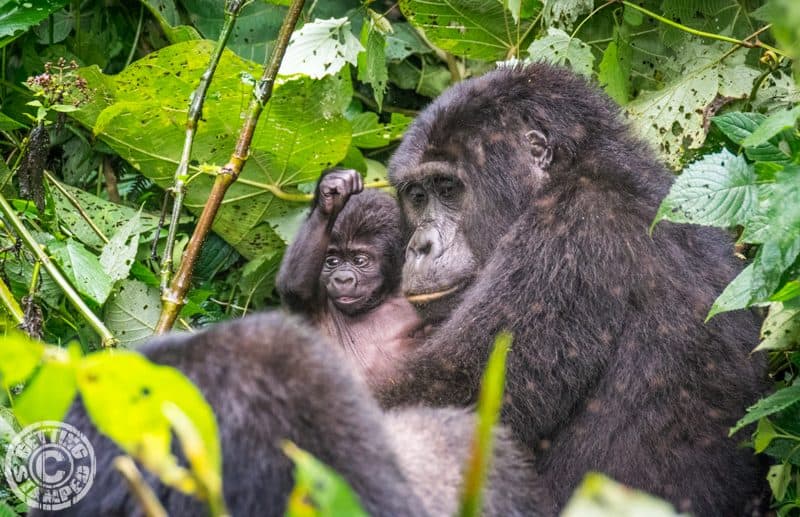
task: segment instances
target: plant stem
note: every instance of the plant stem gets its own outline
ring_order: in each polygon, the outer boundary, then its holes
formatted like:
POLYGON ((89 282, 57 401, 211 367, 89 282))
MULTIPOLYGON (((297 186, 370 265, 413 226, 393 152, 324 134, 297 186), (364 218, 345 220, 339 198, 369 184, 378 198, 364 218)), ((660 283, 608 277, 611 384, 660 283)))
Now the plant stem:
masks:
POLYGON ((115 347, 119 340, 114 336, 74 289, 45 251, 43 246, 39 244, 25 226, 5 197, 0 194, 0 210, 24 244, 30 250, 63 292, 72 304, 101 338, 101 346, 106 347, 115 347))
POLYGON ((235 148, 228 162, 220 171, 216 178, 210 194, 184 253, 178 270, 169 287, 162 292, 162 310, 155 332, 161 334, 171 329, 181 309, 185 303, 185 295, 190 285, 194 266, 227 190, 237 179, 247 160, 256 125, 265 105, 270 99, 277 74, 291 35, 302 10, 305 0, 293 0, 282 25, 270 58, 259 81, 255 86, 235 148))
POLYGON ((742 40, 714 33, 707 32, 691 28, 659 15, 627 0, 622 0, 621 3, 627 7, 638 11, 660 22, 680 30, 696 36, 722 41, 749 48, 760 48, 771 51, 783 57, 789 57, 786 53, 776 48, 764 43, 757 39, 753 42, 748 39, 742 40))
POLYGON ((24 313, 19 304, 4 281, 0 277, 0 301, 10 315, 13 317, 17 324, 22 324, 24 321, 24 313))
POLYGON ((246 4, 246 0, 227 0, 225 4, 225 16, 222 29, 213 51, 207 68, 202 75, 199 83, 192 96, 187 118, 184 144, 181 157, 175 172, 173 185, 164 196, 173 195, 173 202, 168 231, 160 273, 162 294, 168 287, 173 265, 173 254, 178 224, 186 191, 186 181, 193 144, 199 121, 202 116, 203 104, 213 77, 226 45, 242 7, 246 4))
POLYGON ((142 509, 146 517, 168 517, 168 514, 147 482, 142 478, 141 474, 133 460, 128 456, 121 456, 115 458, 113 462, 115 469, 119 471, 126 481, 130 490, 142 509))

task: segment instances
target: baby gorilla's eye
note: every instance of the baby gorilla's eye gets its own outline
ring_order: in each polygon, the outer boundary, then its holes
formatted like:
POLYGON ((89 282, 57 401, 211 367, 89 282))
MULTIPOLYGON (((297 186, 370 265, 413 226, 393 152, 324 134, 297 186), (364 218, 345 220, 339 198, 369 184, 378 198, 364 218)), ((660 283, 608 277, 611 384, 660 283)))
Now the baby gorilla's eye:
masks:
POLYGON ((369 258, 368 256, 363 254, 360 254, 355 256, 353 260, 353 264, 358 267, 362 267, 366 266, 369 262, 369 258))
POLYGON ((338 266, 340 261, 338 257, 334 256, 327 256, 325 260, 325 265, 330 268, 334 268, 338 266))

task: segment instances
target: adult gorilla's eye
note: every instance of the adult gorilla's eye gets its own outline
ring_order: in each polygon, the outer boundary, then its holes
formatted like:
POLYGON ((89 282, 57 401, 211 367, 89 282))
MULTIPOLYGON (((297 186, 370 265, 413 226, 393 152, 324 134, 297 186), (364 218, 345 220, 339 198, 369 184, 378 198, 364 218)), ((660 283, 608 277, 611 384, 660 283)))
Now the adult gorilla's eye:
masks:
POLYGON ((433 180, 433 188, 439 198, 443 201, 451 201, 456 198, 459 190, 459 185, 456 180, 446 177, 438 177, 433 180))
POLYGON ((405 196, 410 202, 413 206, 418 208, 423 206, 426 201, 426 195, 425 190, 420 184, 415 184, 408 187, 405 192, 405 196))
POLYGON ((338 266, 339 264, 339 258, 335 256, 327 256, 325 260, 325 265, 330 268, 334 268, 338 266))
POLYGON ((367 255, 363 254, 357 254, 353 259, 353 264, 357 267, 362 267, 366 266, 369 262, 369 258, 367 255))

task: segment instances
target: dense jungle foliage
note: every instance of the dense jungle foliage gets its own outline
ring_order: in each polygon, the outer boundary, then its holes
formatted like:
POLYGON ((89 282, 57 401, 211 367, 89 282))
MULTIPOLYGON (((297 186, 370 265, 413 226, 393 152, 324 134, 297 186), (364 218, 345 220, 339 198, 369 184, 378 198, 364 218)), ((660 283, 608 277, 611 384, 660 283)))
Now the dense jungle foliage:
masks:
MULTIPOLYGON (((227 192, 199 255, 184 262, 192 278, 181 292, 172 271, 189 255, 190 240, 219 173, 241 141, 240 127, 252 112, 251 96, 264 90, 263 72, 291 3, 287 0, 236 2, 213 0, 0 0, 0 310, 8 323, 0 358, 5 403, 0 409, 0 444, 26 423, 61 418, 77 390, 93 400, 104 431, 132 452, 143 439, 129 422, 120 426, 119 414, 127 414, 124 379, 139 374, 168 376, 153 383, 161 401, 178 403, 173 413, 162 415, 161 404, 139 409, 142 423, 159 414, 155 434, 163 438, 146 467, 160 473, 176 468, 169 450, 170 428, 186 443, 202 444, 186 456, 194 460, 188 473, 211 503, 219 490, 219 453, 214 415, 191 384, 164 371, 154 375, 138 354, 89 354, 108 345, 134 348, 149 338, 170 310, 177 329, 190 329, 279 304, 273 283, 282 255, 302 219, 321 171, 336 165, 360 170, 370 188, 386 187, 386 161, 418 111, 451 84, 499 66, 547 59, 591 78, 622 106, 631 123, 679 176, 655 219, 723 227, 737 236, 737 253, 749 264, 709 309, 709 316, 751 306, 767 315, 756 350, 770 354, 775 393, 754 405, 731 432, 755 423, 755 430, 734 435, 770 459, 769 483, 779 515, 800 513, 800 183, 800 3, 793 0, 399 0, 331 0, 306 2, 269 98, 253 133, 243 170, 227 192), (217 42, 229 35, 218 65, 209 69, 217 42), (189 156, 184 153, 187 127, 196 128, 189 156), (214 72, 206 91, 197 90, 205 71, 214 72), (171 293, 186 303, 162 303, 162 293, 171 293), (11 330, 17 327, 47 347, 11 330), (175 197, 183 202, 170 214, 175 197)), ((329 475, 312 459, 287 445, 288 452, 311 478, 299 477, 297 504, 314 488, 313 476, 329 475)), ((0 516, 24 513, 25 505, 0 483, 0 516)), ((583 490, 588 494, 604 482, 595 476, 583 490)))

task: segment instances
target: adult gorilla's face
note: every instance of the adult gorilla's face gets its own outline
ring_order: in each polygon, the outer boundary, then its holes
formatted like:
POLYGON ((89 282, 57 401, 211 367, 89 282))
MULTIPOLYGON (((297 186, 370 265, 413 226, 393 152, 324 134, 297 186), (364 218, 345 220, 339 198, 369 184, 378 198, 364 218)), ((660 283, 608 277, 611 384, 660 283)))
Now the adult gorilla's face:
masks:
POLYGON ((476 258, 464 232, 464 217, 465 205, 468 198, 466 186, 454 171, 454 165, 446 161, 433 161, 422 164, 417 171, 421 174, 417 179, 404 184, 399 190, 398 195, 409 226, 414 230, 406 250, 406 259, 404 264, 402 289, 407 298, 423 312, 427 320, 436 319, 447 315, 455 297, 472 281, 476 268, 476 258))

